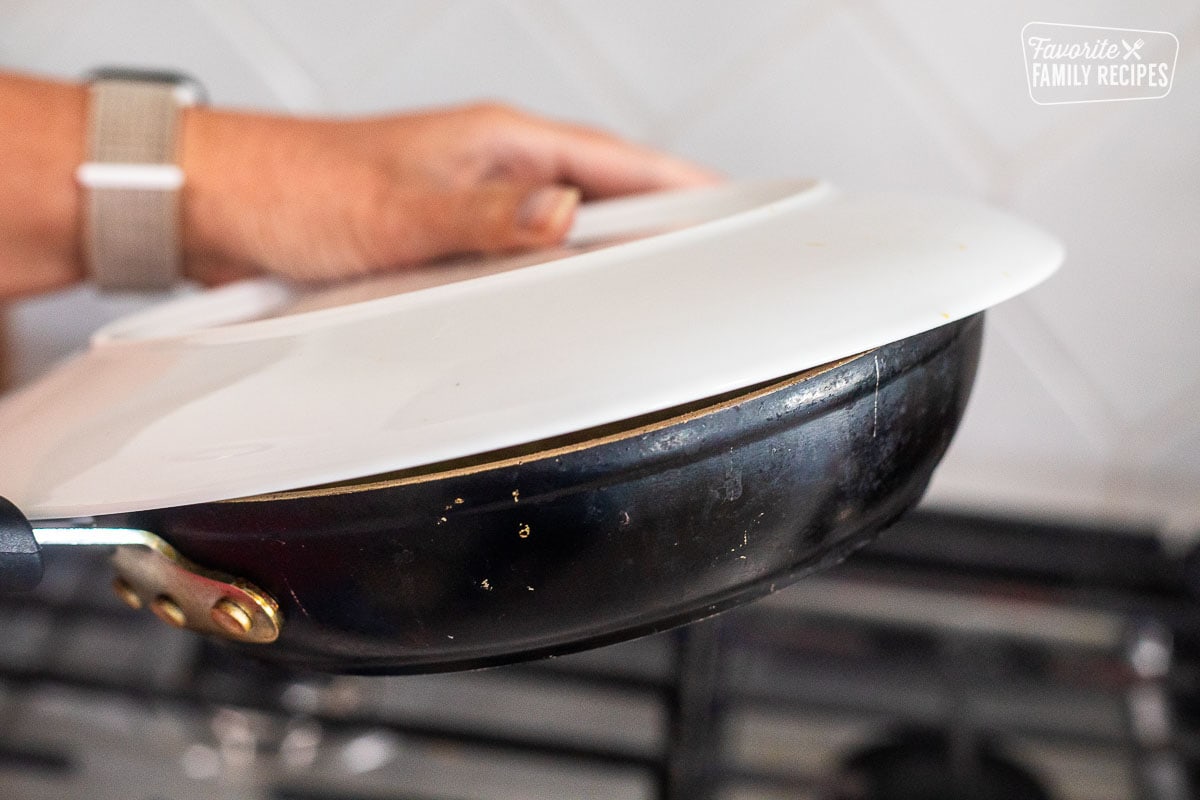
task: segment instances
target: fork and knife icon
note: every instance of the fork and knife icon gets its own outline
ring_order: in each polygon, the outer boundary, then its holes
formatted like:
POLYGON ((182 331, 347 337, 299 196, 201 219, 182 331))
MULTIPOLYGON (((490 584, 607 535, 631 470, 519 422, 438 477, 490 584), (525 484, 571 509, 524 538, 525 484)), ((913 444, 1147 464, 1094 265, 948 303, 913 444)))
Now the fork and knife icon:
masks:
POLYGON ((1139 37, 1131 46, 1125 39, 1121 39, 1121 43, 1125 48, 1126 52, 1122 58, 1127 61, 1132 56, 1141 62, 1142 56, 1137 51, 1141 49, 1144 44, 1144 40, 1139 37))

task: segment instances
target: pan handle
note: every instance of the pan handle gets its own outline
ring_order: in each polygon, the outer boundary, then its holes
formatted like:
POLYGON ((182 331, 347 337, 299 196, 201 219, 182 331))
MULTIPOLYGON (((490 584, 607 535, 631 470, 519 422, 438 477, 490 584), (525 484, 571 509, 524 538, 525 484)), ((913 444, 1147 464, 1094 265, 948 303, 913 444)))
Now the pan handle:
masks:
POLYGON ((92 527, 35 527, 16 505, 0 496, 0 593, 6 594, 30 591, 40 583, 43 573, 42 546, 97 546, 108 547, 130 545, 145 545, 148 538, 158 538, 149 532, 128 528, 92 527))
POLYGON ((43 573, 41 548, 30 522, 18 508, 5 498, 0 497, 0 592, 11 593, 30 591, 40 583, 43 573))
POLYGON ((119 597, 134 609, 146 606, 161 619, 174 626, 244 642, 269 643, 278 638, 283 621, 277 601, 268 594, 246 580, 201 567, 185 558, 158 535, 142 529, 115 527, 73 527, 61 526, 35 527, 13 503, 0 496, 0 594, 30 591, 40 583, 43 573, 42 546, 114 547, 113 562, 118 574, 113 586, 119 597))

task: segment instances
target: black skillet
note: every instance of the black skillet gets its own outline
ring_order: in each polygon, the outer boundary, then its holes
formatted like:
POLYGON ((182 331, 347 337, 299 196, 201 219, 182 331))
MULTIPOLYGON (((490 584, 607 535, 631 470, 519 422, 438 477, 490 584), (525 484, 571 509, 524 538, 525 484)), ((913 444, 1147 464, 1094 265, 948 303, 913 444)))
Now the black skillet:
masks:
MULTIPOLYGON (((320 670, 368 673, 403 673, 471 668, 562 653, 642 635, 701 618, 784 586, 802 575, 836 563, 916 503, 956 429, 972 384, 981 342, 982 315, 976 315, 845 360, 760 386, 649 417, 465 461, 312 489, 97 518, 95 527, 153 530, 194 564, 238 578, 276 603, 279 637, 268 644, 240 644, 255 657, 320 670)), ((31 563, 11 554, 30 545, 18 514, 9 524, 9 577, 31 563)))
MULTIPOLYGON (((822 184, 797 192, 705 227, 533 269, 547 296, 502 276, 461 283, 474 293, 475 332, 487 338, 516 308, 554 308, 579 357, 519 409, 553 407, 573 414, 600 394, 610 406, 629 365, 613 359, 637 346, 639 387, 653 386, 686 356, 691 376, 736 374, 751 355, 799 366, 893 338, 899 340, 821 367, 626 421, 580 431, 550 439, 397 472, 305 488, 302 476, 353 475, 311 448, 301 461, 276 461, 260 487, 289 487, 280 493, 185 505, 145 502, 146 486, 112 483, 90 497, 73 483, 101 443, 104 457, 142 452, 113 445, 166 418, 190 436, 205 430, 222 443, 287 400, 279 386, 262 396, 233 391, 242 415, 186 414, 198 407, 163 374, 137 390, 152 394, 150 409, 101 362, 81 361, 8 406, 9 480, 42 487, 16 495, 46 517, 45 493, 75 487, 66 508, 151 509, 30 525, 12 504, 0 504, 0 587, 18 588, 40 579, 39 544, 114 545, 118 595, 176 625, 232 639, 258 658, 329 671, 412 672, 469 668, 555 654, 662 630, 759 596, 848 555, 918 501, 959 422, 975 374, 983 323, 979 311, 1034 285, 1057 267, 1062 247, 1024 223, 968 203, 899 195, 839 193, 822 184), (610 308, 590 293, 617 285, 636 297, 622 347, 592 348, 595 331, 613 331, 610 308), (644 357, 650 350, 631 335, 657 331, 661 365, 644 357), (59 409, 59 424, 31 427, 47 404, 59 409), (88 390, 117 398, 88 416, 88 390), (741 309, 736 321, 707 322, 725 306, 741 309), (74 431, 84 431, 83 458, 71 458, 74 431), (545 393, 569 388, 554 407, 541 404, 545 393)), ((493 338, 455 339, 436 325, 393 347, 376 348, 375 374, 388 378, 413 365, 453 363, 464 371, 498 349, 493 338)), ((490 367, 490 394, 454 388, 450 410, 468 408, 467 422, 486 418, 511 384, 527 395, 534 382, 508 380, 542 368, 537 360, 522 362, 526 373, 490 367)), ((336 389, 343 414, 405 383, 339 376, 337 361, 318 358, 324 389, 336 389)), ((187 363, 219 367, 222 350, 200 336, 111 343, 127 359, 144 350, 203 354, 187 363)), ((194 454, 174 440, 166 456, 124 464, 119 471, 153 480, 194 454)), ((697 198, 677 197, 608 207, 620 225, 641 224, 656 202, 691 204, 697 198)), ((330 414, 315 414, 312 438, 336 450, 347 434, 330 414)), ((355 442, 359 452, 402 466, 412 453, 372 439, 355 442)), ((218 460, 202 478, 246 487, 247 462, 224 474, 218 460)), ((169 495, 188 497, 194 477, 165 482, 169 495)), ((530 420, 487 431, 514 442, 530 420)), ((189 496, 232 497, 206 487, 189 496)), ((457 433, 452 413, 437 431, 457 433)), ((289 342, 250 338, 268 349, 289 342)))

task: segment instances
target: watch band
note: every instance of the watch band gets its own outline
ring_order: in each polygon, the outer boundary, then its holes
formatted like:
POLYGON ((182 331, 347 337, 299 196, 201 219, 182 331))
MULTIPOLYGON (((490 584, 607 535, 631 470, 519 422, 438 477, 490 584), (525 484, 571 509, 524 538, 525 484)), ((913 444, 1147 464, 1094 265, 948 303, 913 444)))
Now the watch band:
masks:
POLYGON ((76 176, 84 191, 84 246, 89 272, 99 287, 109 290, 160 290, 172 287, 181 275, 179 196, 184 177, 177 164, 177 129, 181 108, 196 103, 196 94, 188 84, 152 78, 100 78, 92 82, 90 94, 88 161, 79 168, 76 176))

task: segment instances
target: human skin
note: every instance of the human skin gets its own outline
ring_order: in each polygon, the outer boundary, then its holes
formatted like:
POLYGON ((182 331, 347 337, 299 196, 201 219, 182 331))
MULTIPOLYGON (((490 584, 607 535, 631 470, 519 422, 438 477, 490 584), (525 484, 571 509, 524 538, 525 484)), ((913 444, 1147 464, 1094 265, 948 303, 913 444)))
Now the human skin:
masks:
MULTIPOLYGON (((551 245, 565 237, 579 200, 702 185, 716 181, 715 174, 678 159, 586 127, 538 118, 501 105, 483 104, 417 113, 353 119, 313 119, 205 108, 185 109, 180 120, 179 161, 185 176, 181 205, 184 276, 209 285, 267 273, 302 282, 326 281, 416 265, 459 252, 496 252, 551 245)), ((0 73, 0 298, 14 298, 67 287, 87 279, 80 236, 82 203, 74 175, 86 152, 87 88, 79 85, 0 73)))

